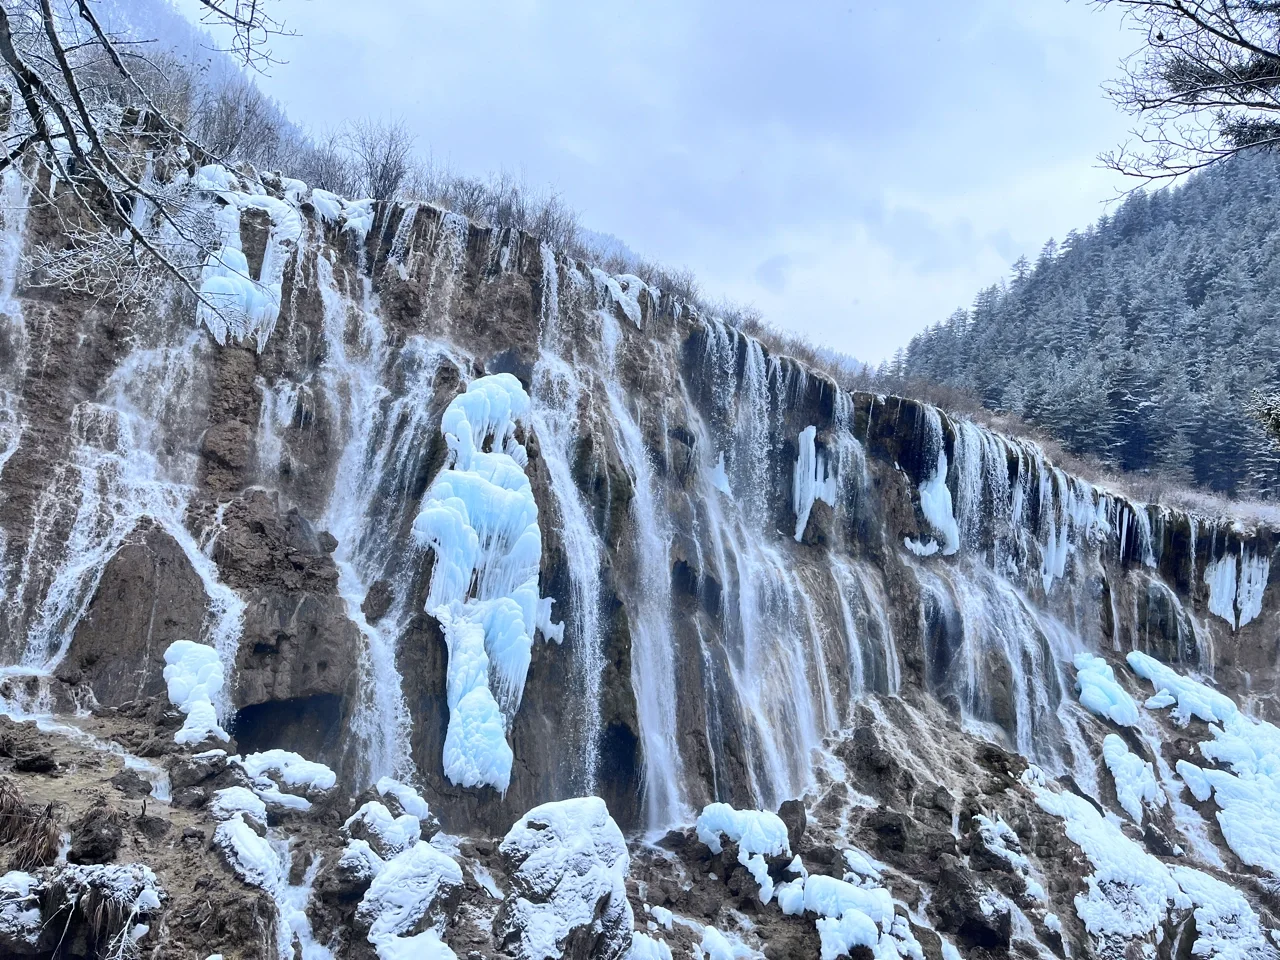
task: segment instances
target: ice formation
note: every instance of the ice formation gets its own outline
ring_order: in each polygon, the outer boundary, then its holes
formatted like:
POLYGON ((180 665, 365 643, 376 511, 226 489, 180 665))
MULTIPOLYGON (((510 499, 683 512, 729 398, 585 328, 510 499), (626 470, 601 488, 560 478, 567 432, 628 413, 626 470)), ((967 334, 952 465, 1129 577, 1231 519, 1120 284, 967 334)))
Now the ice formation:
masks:
POLYGON ((1033 766, 1023 778, 1035 791, 1038 803, 1044 810, 1063 819, 1067 836, 1080 847, 1095 871, 1084 879, 1089 890, 1075 896, 1076 911, 1087 930, 1094 938, 1145 939, 1160 929, 1171 908, 1190 908, 1190 902, 1162 862, 1141 848, 1086 800, 1071 793, 1054 791, 1044 786, 1042 774, 1033 766))
POLYGON ((1247 900, 1230 886, 1202 872, 1183 866, 1170 867, 1146 852, 1087 801, 1071 793, 1051 791, 1040 771, 1032 766, 1023 779, 1035 791, 1040 807, 1064 820, 1068 837, 1079 845, 1095 870, 1085 880, 1089 890, 1075 897, 1077 913, 1094 941, 1115 943, 1120 950, 1127 940, 1161 938, 1164 920, 1175 912, 1194 910, 1197 938, 1191 948, 1192 956, 1225 960, 1264 960, 1277 956, 1247 900))
POLYGON ((200 168, 193 181, 193 185, 216 195, 222 203, 213 216, 221 234, 220 245, 210 252, 202 269, 198 321, 205 324, 218 342, 254 339, 259 353, 265 346, 279 318, 285 266, 302 238, 303 222, 298 207, 298 189, 291 190, 292 198, 283 200, 270 196, 261 185, 250 180, 243 181, 222 166, 211 165, 200 168), (242 248, 240 219, 243 210, 259 210, 267 213, 271 224, 258 277, 254 279, 242 248))
POLYGON ((717 854, 722 851, 721 837, 738 844, 738 860, 752 875, 760 887, 759 897, 762 903, 769 903, 773 896, 774 884, 769 875, 766 857, 790 856, 791 852, 785 823, 776 814, 766 811, 740 811, 725 803, 713 803, 704 808, 696 823, 697 838, 717 854))
POLYGON ((306 759, 295 753, 281 749, 273 749, 251 754, 237 760, 250 776, 255 778, 274 774, 284 785, 309 791, 326 792, 336 785, 336 774, 326 765, 306 759))
POLYGON ((173 738, 180 744, 191 744, 214 738, 228 742, 230 736, 219 726, 214 703, 221 693, 225 682, 223 666, 217 650, 210 646, 180 639, 171 644, 164 654, 166 665, 163 671, 169 699, 185 716, 183 725, 173 738))
POLYGON ((267 823, 267 808, 263 800, 252 790, 238 785, 217 790, 210 805, 210 812, 217 820, 228 820, 240 813, 263 827, 267 823))
POLYGON ((1178 866, 1171 869, 1174 879, 1194 905, 1196 939, 1191 948, 1191 956, 1213 960, 1275 960, 1277 952, 1252 907, 1240 892, 1210 875, 1187 867, 1178 866))
POLYGON ((1235 606, 1237 587, 1237 558, 1233 555, 1227 555, 1207 564, 1204 573, 1204 581, 1209 589, 1209 598, 1208 605, 1211 612, 1223 618, 1235 628, 1238 624, 1235 606))
POLYGON ((939 450, 937 466, 933 474, 918 486, 921 510, 925 518, 942 539, 941 552, 944 556, 956 554, 960 546, 960 533, 953 511, 952 497, 946 482, 948 466, 945 450, 939 450))
POLYGON ((1206 721, 1211 738, 1200 743, 1199 750, 1206 759, 1229 769, 1201 767, 1181 759, 1175 768, 1197 800, 1204 801, 1211 797, 1219 808, 1216 817, 1227 844, 1242 861, 1280 877, 1280 729, 1267 722, 1254 720, 1241 712, 1229 698, 1138 652, 1128 654, 1128 664, 1160 693, 1169 694, 1162 703, 1171 707, 1174 718, 1185 726, 1193 717, 1206 721))
POLYGON ((297 754, 279 748, 243 756, 228 757, 228 762, 242 768, 251 779, 250 791, 266 806, 306 812, 311 808, 312 802, 307 795, 324 794, 336 785, 336 774, 324 764, 306 760, 297 754), (280 784, 291 789, 281 790, 280 784))
POLYGON ((711 472, 710 479, 711 485, 727 496, 732 498, 733 494, 726 471, 724 453, 720 452, 717 461, 711 472))
POLYGON ((758 952, 753 950, 738 940, 727 935, 712 926, 704 926, 701 940, 696 948, 698 960, 758 960, 763 956, 758 952))
POLYGON ((1157 695, 1147 702, 1147 707, 1157 707, 1151 701, 1163 695, 1173 699, 1161 699, 1158 704, 1164 706, 1173 706, 1172 715, 1179 724, 1186 725, 1194 717, 1209 723, 1219 722, 1224 723, 1238 715, 1239 710, 1230 698, 1179 673, 1140 651, 1131 651, 1125 659, 1136 674, 1151 683, 1157 695))
POLYGON ((1085 652, 1076 655, 1074 662, 1077 669, 1076 687, 1081 705, 1098 715, 1110 720, 1121 726, 1137 726, 1139 719, 1137 703, 1117 682, 1112 667, 1101 657, 1085 652))
POLYGON ((643 312, 638 298, 641 291, 648 289, 643 280, 631 274, 613 276, 594 266, 590 271, 598 289, 603 290, 609 302, 618 305, 626 316, 638 329, 642 328, 643 312))
MULTIPOLYGON (((820 939, 822 960, 834 960, 839 957, 851 955, 856 947, 868 948, 877 960, 897 960, 905 956, 917 956, 920 949, 907 923, 895 915, 892 895, 876 879, 851 872, 843 880, 823 875, 805 875, 780 885, 778 889, 779 908, 787 915, 813 914, 820 939)), ((867 867, 872 867, 869 861, 852 851, 846 851, 867 867)))
POLYGON ((984 815, 976 815, 973 819, 978 828, 980 839, 987 850, 1007 862, 1013 871, 1023 878, 1027 895, 1035 899, 1048 902, 1043 886, 1034 875, 1030 862, 1023 852, 1021 842, 1016 834, 1003 819, 996 817, 994 820, 984 815))
POLYGON ((1104 740, 1103 751, 1104 760, 1113 777, 1118 801, 1123 809, 1139 824, 1143 823, 1144 805, 1157 805, 1165 798, 1157 782, 1152 764, 1131 752, 1122 738, 1115 734, 1108 734, 1104 740))
POLYGON ((816 426, 807 426, 799 435, 797 459, 793 471, 793 508, 796 518, 795 541, 801 541, 814 503, 819 500, 835 507, 838 492, 837 478, 830 474, 825 456, 815 449, 816 426))
POLYGON ((550 624, 551 599, 540 599, 537 585, 542 550, 537 508, 526 472, 527 452, 517 437, 518 426, 527 420, 531 401, 516 377, 504 373, 477 378, 447 406, 440 425, 449 449, 449 463, 432 484, 412 529, 417 542, 437 554, 425 609, 440 622, 449 651, 446 685, 450 716, 444 747, 444 771, 453 783, 466 787, 489 785, 504 793, 510 781, 512 755, 505 733, 520 705, 536 627, 546 638, 561 639, 563 626, 550 624))
POLYGON ((457 960, 457 956, 452 949, 442 942, 434 930, 429 929, 418 934, 408 937, 389 938, 379 943, 376 948, 379 960, 457 960))
POLYGON ((665 941, 651 937, 645 933, 635 932, 632 937, 631 945, 624 960, 673 960, 672 951, 665 941))
POLYGON ((276 949, 281 960, 291 960, 296 956, 295 945, 299 948, 302 960, 333 960, 331 951, 314 941, 311 925, 306 911, 315 877, 321 864, 319 857, 313 857, 300 885, 290 884, 291 858, 288 839, 279 839, 271 829, 263 835, 245 821, 245 811, 237 811, 219 823, 214 833, 213 844, 221 853, 233 871, 246 883, 261 889, 271 897, 275 903, 279 919, 276 925, 276 949))
POLYGON ((1263 598, 1270 574, 1270 558, 1265 555, 1257 555, 1252 547, 1241 547, 1240 574, 1238 580, 1236 603, 1239 617, 1239 626, 1242 627, 1260 615, 1262 611, 1263 598))
POLYGON ((269 841, 253 829, 246 821, 243 813, 238 812, 217 825, 214 835, 214 845, 221 851, 236 874, 245 882, 274 893, 281 883, 281 865, 269 841))
POLYGON ((388 777, 378 779, 375 788, 380 796, 394 798, 404 812, 413 816, 421 822, 429 820, 432 815, 427 803, 416 790, 405 784, 388 777))
POLYGON ((1270 557, 1264 554, 1260 556, 1253 548, 1242 545, 1238 555, 1229 553, 1207 564, 1203 580, 1209 589, 1209 610, 1237 628, 1242 627, 1261 614, 1263 599, 1270 572, 1270 557))
POLYGON ((586 797, 543 804, 528 812, 511 828, 498 849, 510 867, 510 889, 495 923, 495 933, 513 946, 519 960, 555 960, 560 957, 567 937, 574 931, 586 929, 601 943, 623 942, 632 934, 633 914, 625 892, 630 860, 624 837, 600 797, 586 797))

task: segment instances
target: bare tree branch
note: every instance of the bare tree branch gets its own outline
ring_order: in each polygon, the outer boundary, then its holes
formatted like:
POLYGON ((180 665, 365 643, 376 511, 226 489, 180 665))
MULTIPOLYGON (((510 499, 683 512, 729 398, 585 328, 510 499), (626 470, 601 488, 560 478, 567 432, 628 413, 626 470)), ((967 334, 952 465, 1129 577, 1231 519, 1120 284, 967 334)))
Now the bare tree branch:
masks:
MULTIPOLYGON (((0 0, 0 60, 21 104, 4 112, 4 152, 0 159, 0 171, 20 164, 29 151, 38 150, 41 161, 76 198, 79 214, 95 225, 89 232, 72 222, 64 232, 70 244, 64 251, 42 249, 41 275, 84 292, 98 292, 110 281, 118 284, 125 300, 139 289, 138 278, 159 272, 205 303, 195 282, 199 272, 176 251, 201 248, 210 242, 190 214, 191 190, 181 197, 138 175, 142 145, 148 135, 152 143, 204 163, 214 158, 185 131, 182 121, 159 106, 133 71, 150 62, 123 48, 134 42, 108 35, 92 8, 93 0, 0 0), (134 214, 144 203, 171 236, 167 241, 134 214), (129 110, 109 95, 114 87, 128 92, 129 110)), ((263 11, 268 0, 202 0, 206 22, 220 21, 232 27, 235 50, 245 64, 257 67, 271 60, 264 41, 283 29, 263 11)), ((50 195, 51 208, 62 214, 50 195)))
POLYGON ((1280 144, 1280 4, 1266 0, 1093 0, 1097 5, 1121 8, 1130 22, 1146 35, 1146 43, 1122 62, 1122 77, 1104 88, 1117 104, 1137 117, 1141 124, 1133 133, 1137 146, 1127 145, 1100 158, 1110 168, 1147 181, 1175 178, 1249 149, 1271 149, 1280 144))

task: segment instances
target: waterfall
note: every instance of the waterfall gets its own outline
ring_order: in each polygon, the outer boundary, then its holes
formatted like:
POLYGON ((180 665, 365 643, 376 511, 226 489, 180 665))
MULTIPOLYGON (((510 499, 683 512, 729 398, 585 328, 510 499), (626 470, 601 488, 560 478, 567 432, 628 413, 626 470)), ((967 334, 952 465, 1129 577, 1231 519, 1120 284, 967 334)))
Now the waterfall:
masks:
MULTIPOLYGON (((23 238, 21 177, 6 171, 0 187, 8 202, 0 244, 0 334, 9 363, 0 372, 0 484, 24 485, 22 510, 0 512, 3 669, 50 679, 116 553, 147 523, 173 538, 204 585, 209 612, 197 638, 214 644, 228 668, 236 663, 245 601, 219 579, 213 557, 223 510, 244 491, 202 492, 202 439, 217 417, 249 424, 248 476, 333 538, 339 606, 358 635, 356 691, 343 716, 344 773, 361 786, 384 775, 433 777, 413 764, 414 726, 398 658, 423 613, 422 587, 432 560, 410 533, 438 476, 442 417, 461 387, 485 376, 517 377, 531 404, 517 432, 543 545, 537 588, 555 596, 568 643, 528 662, 529 684, 507 803, 552 790, 637 798, 632 825, 659 830, 686 820, 707 799, 768 808, 813 788, 828 740, 847 731, 857 709, 922 684, 973 730, 1087 785, 1097 774, 1074 744, 1082 738, 1065 665, 1079 649, 1171 644, 1212 670, 1215 642, 1265 620, 1273 543, 1224 524, 1203 566, 1194 559, 1196 524, 1095 488, 1055 467, 1040 448, 907 399, 848 392, 719 319, 704 317, 634 277, 606 277, 510 230, 497 233, 423 205, 398 209, 310 196, 319 220, 291 197, 233 201, 271 214, 259 284, 283 306, 224 349, 186 306, 148 312, 62 409, 25 372, 48 322, 69 342, 82 333, 67 317, 45 318, 15 285, 23 238), (248 345, 237 390, 255 384, 260 405, 213 411, 220 378, 248 345), (1167 573, 1189 529, 1191 546, 1189 589, 1167 573), (555 703, 537 702, 547 688, 563 692, 555 703)), ((508 725, 519 698, 500 668, 489 679, 508 725)), ((253 260, 252 242, 225 233, 223 246, 253 260)), ((475 599, 461 583, 457 602, 475 599)))
MULTIPOLYGON (((333 485, 321 523, 339 541, 333 558, 339 573, 338 591, 364 642, 360 665, 361 677, 352 728, 360 746, 356 751, 363 779, 370 782, 384 776, 405 775, 411 766, 408 754, 410 723, 395 657, 395 640, 404 616, 389 618, 390 629, 369 623, 362 608, 371 581, 381 573, 378 554, 361 545, 372 523, 393 512, 374 502, 385 473, 402 470, 408 450, 404 444, 377 446, 385 416, 382 404, 389 394, 383 383, 388 364, 388 347, 367 277, 361 276, 361 297, 359 303, 338 291, 329 259, 318 255, 314 265, 324 311, 324 334, 328 350, 318 380, 336 420, 335 432, 342 442, 333 485)), ((425 441, 425 425, 412 419, 425 414, 430 397, 419 380, 396 412, 409 414, 408 433, 425 441)), ((404 586, 401 582, 395 599, 405 603, 404 586)), ((418 373, 422 378, 435 372, 428 367, 418 373)))
MULTIPOLYGON (((0 176, 0 217, 4 220, 0 235, 0 354, 9 358, 0 374, 0 477, 7 462, 17 449, 23 428, 20 406, 20 382, 26 371, 27 335, 21 302, 14 294, 19 273, 28 205, 29 185, 16 165, 11 164, 0 176)), ((0 530, 0 557, 4 557, 5 539, 0 530)), ((0 601, 4 596, 4 578, 0 575, 0 601)))
POLYGON ((632 517, 635 528, 638 582, 634 585, 639 604, 632 631, 632 677, 645 760, 645 794, 649 829, 656 830, 687 821, 691 811, 685 795, 685 777, 676 726, 675 650, 672 643, 670 559, 671 533, 665 513, 659 509, 650 459, 638 425, 622 400, 616 382, 607 384, 609 404, 625 461, 633 479, 632 517))
POLYGON ((565 623, 572 655, 574 699, 570 716, 578 732, 581 766, 575 773, 575 786, 587 794, 597 789, 601 727, 600 702, 605 659, 603 649, 601 564, 604 549, 590 519, 584 499, 575 481, 571 467, 584 413, 590 401, 590 374, 572 367, 553 352, 559 333, 559 282, 553 255, 543 247, 543 347, 533 371, 532 420, 549 476, 551 493, 560 519, 559 538, 565 554, 572 591, 565 623))
MULTIPOLYGON (((10 610, 10 636, 26 636, 19 662, 25 672, 48 676, 62 659, 110 560, 143 520, 150 520, 175 540, 203 584, 209 604, 202 637, 217 649, 229 674, 233 673, 245 604, 235 591, 220 582, 215 565, 185 524, 196 472, 194 435, 173 454, 165 452, 176 424, 191 428, 190 409, 199 407, 195 372, 203 358, 202 335, 190 329, 172 345, 132 350, 115 369, 98 399, 77 404, 71 414, 70 433, 73 443, 69 460, 61 464, 36 505, 34 520, 18 569, 14 596, 35 598, 29 623, 22 624, 20 604, 10 610)), ((221 719, 230 714, 229 692, 216 705, 221 719)))

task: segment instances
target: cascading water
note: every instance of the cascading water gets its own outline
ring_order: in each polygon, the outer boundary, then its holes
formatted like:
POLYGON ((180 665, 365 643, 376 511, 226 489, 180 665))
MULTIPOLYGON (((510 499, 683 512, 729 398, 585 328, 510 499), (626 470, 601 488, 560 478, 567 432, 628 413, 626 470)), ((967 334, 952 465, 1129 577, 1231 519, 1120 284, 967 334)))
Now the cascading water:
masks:
MULTIPOLYGON (((37 504, 13 590, 14 595, 31 599, 32 617, 24 622, 21 604, 10 609, 9 636, 23 639, 18 661, 25 672, 46 676, 59 664, 110 560, 142 522, 149 520, 174 539, 204 586, 208 604, 204 635, 226 664, 234 664, 245 603, 235 592, 220 582, 216 567, 185 523, 196 471, 193 436, 173 454, 167 452, 182 424, 191 429, 190 410, 200 408, 196 372, 201 357, 203 337, 188 329, 177 343, 151 348, 137 347, 118 364, 97 400, 77 403, 71 415, 70 433, 73 444, 69 460, 60 467, 37 504)), ((226 716, 231 705, 225 697, 216 707, 226 716)))
POLYGON ((651 462, 636 421, 628 411, 615 383, 607 384, 610 409, 624 459, 632 472, 633 492, 631 507, 636 534, 635 549, 639 606, 632 630, 632 684, 635 692, 645 759, 645 794, 649 827, 654 830, 687 821, 691 809, 684 795, 685 778, 674 711, 669 707, 676 701, 675 654, 672 643, 670 562, 671 534, 666 518, 657 505, 651 462))
POLYGON ((589 395, 590 373, 584 377, 552 351, 559 346, 559 280, 553 252, 543 247, 543 297, 542 340, 545 346, 532 373, 533 426, 539 441, 560 523, 558 532, 566 558, 573 596, 567 599, 571 612, 565 619, 573 659, 574 685, 578 691, 573 712, 582 763, 574 779, 581 790, 588 793, 596 790, 601 728, 600 701, 604 664, 601 616, 601 568, 603 548, 589 517, 584 500, 574 480, 571 465, 589 395))
POLYGON ((406 461, 426 445, 378 443, 386 425, 407 416, 406 431, 412 439, 425 440, 427 425, 421 418, 428 411, 432 369, 425 364, 407 395, 386 412, 383 403, 389 393, 383 383, 389 361, 386 340, 366 277, 358 300, 337 290, 331 263, 321 255, 315 260, 316 278, 324 308, 324 332, 328 351, 318 379, 329 409, 336 415, 335 431, 342 444, 334 480, 322 523, 339 541, 333 557, 339 573, 338 590, 364 641, 359 696, 351 727, 360 745, 356 752, 364 781, 406 774, 410 767, 408 748, 410 723, 395 659, 396 629, 403 623, 406 599, 402 580, 394 593, 400 615, 388 618, 386 626, 370 624, 362 609, 372 579, 384 570, 388 543, 368 536, 381 519, 395 517, 394 505, 404 511, 406 503, 374 503, 385 475, 403 472, 406 461))
MULTIPOLYGON (((19 271, 28 204, 29 184, 15 165, 10 165, 0 176, 0 217, 3 221, 0 236, 0 324, 0 346, 8 359, 0 376, 0 476, 3 476, 5 465, 17 449, 22 431, 19 386, 26 367, 27 335, 21 302, 14 294, 19 271)), ((0 530, 0 557, 4 556, 5 542, 0 530)), ((3 600, 3 578, 0 576, 0 600, 3 600)))

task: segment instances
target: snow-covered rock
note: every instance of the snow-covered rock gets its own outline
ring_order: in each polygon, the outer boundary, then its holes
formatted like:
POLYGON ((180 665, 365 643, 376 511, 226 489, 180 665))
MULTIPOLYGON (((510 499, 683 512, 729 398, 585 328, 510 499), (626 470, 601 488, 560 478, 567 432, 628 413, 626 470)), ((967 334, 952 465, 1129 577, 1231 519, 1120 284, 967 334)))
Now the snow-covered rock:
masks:
POLYGON ((600 960, 620 960, 630 948, 634 917, 624 888, 630 861, 625 840, 603 801, 595 796, 542 804, 530 811, 513 826, 498 848, 508 868, 511 889, 501 905, 494 927, 496 938, 521 960, 554 960, 587 957, 585 950, 595 943, 597 950, 589 955, 600 960))
POLYGON ((0 876, 0 946, 7 955, 18 956, 35 952, 43 927, 39 900, 44 886, 30 873, 19 871, 11 871, 0 876))
POLYGON ((455 860, 424 842, 420 841, 382 866, 356 909, 356 922, 368 928, 368 940, 381 951, 387 949, 393 951, 407 949, 404 945, 393 943, 399 938, 407 937, 424 928, 430 928, 438 936, 443 935, 451 899, 463 884, 462 870, 455 860))
POLYGON ((395 818, 383 803, 371 801, 362 805, 344 824, 347 834, 354 839, 368 840, 369 846, 383 859, 390 859, 411 848, 422 839, 420 820, 407 812, 395 818))
POLYGON ((773 882, 769 875, 767 858, 789 857, 791 853, 786 824, 778 815, 767 811, 740 811, 724 803, 714 803, 707 806, 697 819, 696 828, 698 839, 716 853, 722 852, 721 837, 738 845, 738 860, 752 875, 760 887, 759 897, 762 903, 769 903, 773 895, 773 882))

